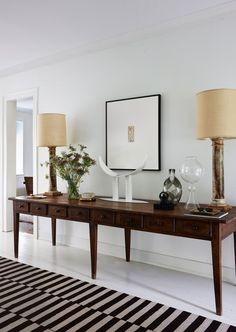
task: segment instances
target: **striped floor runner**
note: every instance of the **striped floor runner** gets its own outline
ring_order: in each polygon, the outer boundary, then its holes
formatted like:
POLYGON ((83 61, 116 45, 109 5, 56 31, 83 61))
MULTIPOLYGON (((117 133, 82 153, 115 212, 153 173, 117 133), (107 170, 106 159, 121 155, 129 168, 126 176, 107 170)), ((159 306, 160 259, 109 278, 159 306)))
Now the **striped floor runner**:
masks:
POLYGON ((157 303, 122 293, 99 286, 37 268, 0 257, 0 331, 19 331, 23 332, 38 331, 55 331, 64 332, 77 331, 92 332, 119 331, 140 332, 147 331, 183 332, 201 331, 236 332, 236 327, 225 324, 157 303))

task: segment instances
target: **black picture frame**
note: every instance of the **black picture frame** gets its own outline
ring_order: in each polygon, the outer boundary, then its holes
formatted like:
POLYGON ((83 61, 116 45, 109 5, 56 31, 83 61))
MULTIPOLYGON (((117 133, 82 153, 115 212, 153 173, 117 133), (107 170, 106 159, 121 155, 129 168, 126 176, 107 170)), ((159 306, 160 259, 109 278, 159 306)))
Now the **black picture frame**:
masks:
POLYGON ((110 169, 117 170, 133 170, 140 166, 147 155, 147 160, 143 170, 148 171, 161 171, 161 96, 159 93, 150 95, 112 100, 106 101, 105 106, 106 144, 106 164, 110 169))

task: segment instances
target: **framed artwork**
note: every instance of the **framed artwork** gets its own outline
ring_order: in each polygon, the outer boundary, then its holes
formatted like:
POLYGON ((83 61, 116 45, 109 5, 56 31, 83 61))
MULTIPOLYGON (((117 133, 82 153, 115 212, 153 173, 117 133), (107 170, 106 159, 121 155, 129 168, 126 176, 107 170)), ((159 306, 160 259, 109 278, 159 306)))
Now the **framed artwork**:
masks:
POLYGON ((161 169, 160 152, 160 123, 161 101, 161 94, 152 95, 116 100, 106 101, 106 164, 110 169, 121 170, 133 170, 141 165, 145 158, 147 158, 145 166, 143 170, 159 171, 161 169))

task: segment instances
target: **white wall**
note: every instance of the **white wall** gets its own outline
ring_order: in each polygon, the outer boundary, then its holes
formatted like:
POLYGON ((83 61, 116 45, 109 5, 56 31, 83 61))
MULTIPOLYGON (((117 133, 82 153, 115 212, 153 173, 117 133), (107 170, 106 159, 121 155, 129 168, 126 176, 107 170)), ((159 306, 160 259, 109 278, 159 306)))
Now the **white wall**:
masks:
MULTIPOLYGON (((144 172, 135 178, 133 191, 135 197, 157 199, 163 183, 168 174, 168 168, 174 168, 178 170, 186 155, 196 155, 205 168, 205 174, 198 186, 197 194, 201 203, 209 203, 211 196, 211 147, 209 141, 197 141, 195 137, 195 124, 196 92, 210 88, 236 87, 236 48, 234 31, 236 31, 236 14, 231 13, 227 18, 213 19, 201 22, 197 25, 188 25, 145 40, 85 55, 63 62, 39 68, 0 79, 0 94, 3 96, 30 88, 39 87, 39 112, 55 112, 67 114, 69 143, 79 142, 88 146, 88 151, 92 157, 105 156, 105 101, 115 99, 159 93, 162 95, 162 111, 161 120, 162 172, 144 172)), ((196 273, 211 275, 210 243, 206 242, 153 234, 133 232, 132 241, 132 259, 139 260, 185 270, 196 273)), ((60 221, 58 229, 59 241, 88 249, 88 225, 66 222, 60 221)), ((225 191, 227 202, 236 206, 236 185, 232 179, 235 169, 236 141, 232 140, 225 143, 225 191)), ((123 230, 99 227, 99 251, 124 257, 123 230)), ((81 187, 81 191, 93 191, 100 195, 111 195, 111 181, 96 165, 85 179, 81 187)), ((226 238, 223 248, 224 279, 233 280, 233 245, 232 238, 226 238)), ((50 223, 41 222, 39 232, 40 238, 50 239, 50 223)), ((46 190, 48 185, 44 177, 44 170, 39 170, 39 192, 46 190)), ((39 163, 45 161, 47 154, 46 148, 39 148, 39 163)), ((59 190, 65 190, 66 185, 59 180, 59 190)), ((187 196, 186 185, 182 181, 184 189, 183 202, 187 196)))

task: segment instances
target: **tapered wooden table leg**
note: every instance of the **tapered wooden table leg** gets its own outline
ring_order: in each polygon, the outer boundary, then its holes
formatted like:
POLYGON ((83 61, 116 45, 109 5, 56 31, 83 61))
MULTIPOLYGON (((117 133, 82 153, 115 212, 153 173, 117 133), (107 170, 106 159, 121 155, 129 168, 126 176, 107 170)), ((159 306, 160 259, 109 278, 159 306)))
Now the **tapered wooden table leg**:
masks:
POLYGON ((218 315, 222 315, 222 245, 220 228, 220 224, 214 224, 212 225, 213 229, 213 236, 211 244, 212 244, 212 252, 213 272, 214 286, 215 296, 216 314, 218 315))
POLYGON ((124 228, 126 229, 124 229, 125 235, 125 247, 126 257, 126 261, 129 262, 130 260, 130 253, 131 237, 131 229, 124 228))
POLYGON ((14 254, 15 258, 18 258, 18 254, 19 240, 19 213, 16 213, 14 210, 14 219, 13 224, 14 240, 14 254))
POLYGON ((92 279, 96 279, 97 263, 97 229, 98 227, 96 223, 92 222, 89 223, 90 235, 90 244, 91 262, 91 277, 92 279))
POLYGON ((55 218, 51 218, 51 223, 52 239, 52 245, 55 246, 56 246, 56 220, 55 218))

